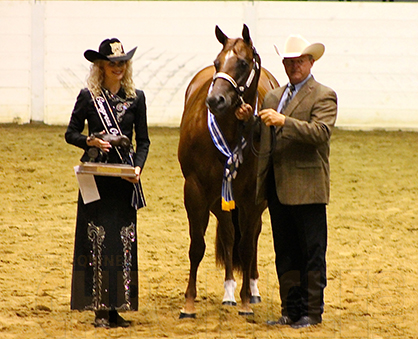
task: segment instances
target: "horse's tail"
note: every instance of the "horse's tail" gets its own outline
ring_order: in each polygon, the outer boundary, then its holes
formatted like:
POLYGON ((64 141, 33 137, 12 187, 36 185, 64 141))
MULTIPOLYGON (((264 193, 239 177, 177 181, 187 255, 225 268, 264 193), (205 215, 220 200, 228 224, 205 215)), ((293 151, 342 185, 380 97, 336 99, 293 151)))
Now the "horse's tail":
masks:
MULTIPOLYGON (((233 259, 233 269, 242 272, 242 263, 239 256, 238 245, 241 239, 241 236, 238 219, 238 210, 234 209, 229 213, 232 213, 232 219, 234 228, 228 236, 234 237, 233 254, 232 261, 233 259)), ((218 223, 216 235, 216 263, 220 266, 225 267, 225 263, 227 255, 225 248, 223 244, 223 240, 220 235, 219 229, 220 225, 218 223)))

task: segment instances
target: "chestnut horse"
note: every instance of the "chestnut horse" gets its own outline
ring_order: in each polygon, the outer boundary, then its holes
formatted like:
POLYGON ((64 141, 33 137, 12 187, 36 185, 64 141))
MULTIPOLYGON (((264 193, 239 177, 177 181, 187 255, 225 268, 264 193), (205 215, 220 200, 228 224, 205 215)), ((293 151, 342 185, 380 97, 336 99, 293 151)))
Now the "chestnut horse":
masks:
POLYGON ((258 273, 257 266, 257 245, 262 223, 261 217, 267 203, 255 204, 256 172, 256 156, 251 150, 249 131, 235 116, 236 109, 244 102, 250 104, 255 112, 268 90, 278 87, 278 83, 268 71, 261 67, 259 56, 253 46, 248 27, 244 25, 241 38, 230 39, 216 26, 216 36, 223 48, 214 61, 214 66, 208 66, 197 73, 191 81, 186 91, 184 110, 181 123, 178 157, 185 180, 184 189, 184 202, 189 222, 190 247, 189 251, 190 269, 188 285, 185 293, 186 301, 185 306, 181 312, 180 318, 195 317, 196 280, 198 267, 204 255, 206 245, 204 239, 211 211, 217 219, 216 246, 216 262, 225 267, 225 293, 223 304, 236 305, 234 294, 236 284, 233 273, 234 268, 242 273, 242 285, 240 296, 242 304, 239 313, 243 315, 254 314, 249 304, 261 301, 257 286, 258 273), (211 113, 225 146, 232 152, 228 155, 221 152, 216 145, 207 123, 211 113), (229 198, 221 194, 224 186, 229 188, 229 198))

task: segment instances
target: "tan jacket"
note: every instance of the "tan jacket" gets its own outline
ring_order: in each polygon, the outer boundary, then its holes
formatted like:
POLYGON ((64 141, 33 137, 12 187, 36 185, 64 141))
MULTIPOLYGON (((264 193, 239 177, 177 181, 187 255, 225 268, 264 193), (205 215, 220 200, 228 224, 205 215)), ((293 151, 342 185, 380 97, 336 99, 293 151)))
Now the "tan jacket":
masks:
MULTIPOLYGON (((272 131, 276 136, 276 146, 272 156, 261 156, 258 163, 257 184, 257 203, 265 198, 266 189, 265 184, 270 162, 273 162, 277 192, 280 202, 287 205, 293 205, 323 203, 328 204, 330 192, 330 171, 329 164, 330 142, 331 133, 336 121, 337 111, 337 96, 333 90, 319 83, 312 76, 297 93, 283 113, 286 117, 284 127, 275 129, 261 123, 260 152, 266 154, 272 146, 271 137, 272 131)), ((281 97, 286 87, 280 87, 269 92, 265 98, 261 109, 270 108, 277 109, 281 97)))

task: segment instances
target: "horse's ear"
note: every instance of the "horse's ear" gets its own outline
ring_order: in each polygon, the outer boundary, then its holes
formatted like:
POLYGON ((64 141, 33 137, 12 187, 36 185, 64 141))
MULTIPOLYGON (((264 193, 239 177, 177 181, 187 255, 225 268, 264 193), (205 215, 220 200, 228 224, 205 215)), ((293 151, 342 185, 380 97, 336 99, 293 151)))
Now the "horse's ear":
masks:
POLYGON ((228 38, 222 31, 218 26, 219 25, 216 25, 215 32, 216 36, 218 40, 221 44, 225 45, 228 39, 228 38))
POLYGON ((248 26, 245 24, 244 23, 242 32, 242 36, 244 40, 244 41, 250 45, 252 45, 252 43, 249 30, 248 26))

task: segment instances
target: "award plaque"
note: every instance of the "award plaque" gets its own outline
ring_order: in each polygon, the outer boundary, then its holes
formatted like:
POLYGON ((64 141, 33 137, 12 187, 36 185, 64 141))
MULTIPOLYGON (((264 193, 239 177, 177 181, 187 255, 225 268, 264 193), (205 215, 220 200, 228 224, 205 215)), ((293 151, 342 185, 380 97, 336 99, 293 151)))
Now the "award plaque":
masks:
POLYGON ((88 174, 100 176, 126 177, 134 177, 136 176, 134 167, 126 164, 113 164, 103 163, 85 162, 80 165, 79 164, 78 173, 83 174, 88 174))

